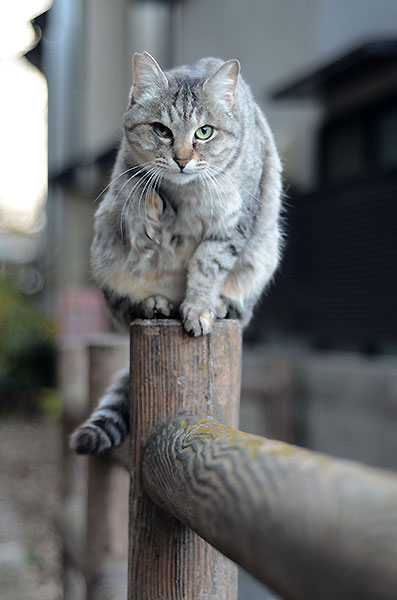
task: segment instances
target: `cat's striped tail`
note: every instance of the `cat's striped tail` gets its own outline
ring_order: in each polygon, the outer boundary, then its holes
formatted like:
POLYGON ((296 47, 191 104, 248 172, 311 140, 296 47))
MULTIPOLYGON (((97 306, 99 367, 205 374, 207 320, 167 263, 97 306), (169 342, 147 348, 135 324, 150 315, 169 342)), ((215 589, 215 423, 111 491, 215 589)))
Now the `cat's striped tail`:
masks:
POLYGON ((105 452, 120 445, 129 433, 130 424, 129 411, 129 369, 127 368, 118 374, 100 401, 97 407, 88 419, 77 428, 70 437, 70 448, 79 454, 96 454, 105 452))

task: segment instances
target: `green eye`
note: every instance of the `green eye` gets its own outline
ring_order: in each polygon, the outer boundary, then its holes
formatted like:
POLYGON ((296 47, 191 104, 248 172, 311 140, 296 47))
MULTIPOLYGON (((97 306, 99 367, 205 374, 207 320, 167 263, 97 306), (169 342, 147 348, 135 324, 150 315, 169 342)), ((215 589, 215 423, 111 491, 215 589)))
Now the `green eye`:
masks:
POLYGON ((213 132, 213 127, 212 127, 208 125, 205 125, 197 129, 195 133, 195 137, 200 140, 207 140, 212 136, 213 132))
POLYGON ((173 137, 170 129, 161 123, 159 122, 155 122, 152 126, 157 135, 160 137, 169 139, 173 137))

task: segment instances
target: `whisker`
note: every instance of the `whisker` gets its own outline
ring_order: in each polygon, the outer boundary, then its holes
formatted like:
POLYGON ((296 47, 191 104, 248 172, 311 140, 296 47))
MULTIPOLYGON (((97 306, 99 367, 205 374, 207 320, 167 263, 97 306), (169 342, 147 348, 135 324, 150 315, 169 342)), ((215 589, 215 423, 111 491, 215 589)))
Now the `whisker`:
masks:
POLYGON ((225 209, 224 199, 226 202, 226 197, 225 192, 224 192, 222 187, 220 187, 219 183, 216 179, 211 173, 207 171, 206 174, 207 179, 213 184, 213 189, 217 196, 217 198, 223 210, 225 209))
MULTIPOLYGON (((212 183, 211 178, 210 178, 208 173, 204 171, 202 175, 207 186, 209 192, 209 196, 208 196, 211 203, 211 213, 209 222, 204 236, 202 237, 206 237, 208 234, 212 225, 214 214, 214 204, 212 195, 211 190, 210 183, 212 183)), ((215 188, 215 193, 217 193, 216 189, 215 188)))
POLYGON ((94 202, 95 204, 99 199, 114 182, 121 177, 131 171, 138 168, 138 169, 147 165, 152 164, 149 162, 147 163, 143 163, 139 165, 134 166, 124 171, 112 179, 105 187, 95 199, 94 202))
POLYGON ((162 167, 159 172, 158 176, 155 182, 153 187, 154 191, 161 197, 160 190, 160 186, 161 180, 163 177, 163 176, 165 169, 166 168, 162 167), (156 192, 156 188, 158 191, 156 192))
POLYGON ((144 203, 145 217, 147 223, 148 221, 147 207, 147 203, 149 196, 150 192, 155 189, 155 182, 157 178, 159 175, 160 169, 158 168, 152 175, 150 179, 148 180, 144 194, 143 205, 144 203))
MULTIPOLYGON (((240 185, 239 184, 230 174, 223 171, 213 166, 208 166, 208 169, 214 173, 215 177, 219 177, 221 179, 226 183, 228 183, 237 186, 239 189, 240 185)), ((244 193, 245 193, 252 197, 253 199, 258 200, 258 196, 253 194, 248 190, 244 187, 244 193)), ((246 206, 245 202, 244 201, 242 197, 241 199, 242 201, 244 206, 246 206)))
MULTIPOLYGON (((212 203, 211 194, 211 189, 205 176, 205 173, 199 173, 199 179, 202 181, 206 188, 208 192, 208 197, 211 203, 212 203)), ((202 207, 204 202, 204 194, 202 194, 201 201, 196 211, 193 216, 193 218, 197 216, 201 210, 202 207)))
POLYGON ((208 171, 207 175, 211 180, 213 182, 218 201, 222 207, 223 211, 227 211, 227 205, 228 205, 226 192, 221 184, 216 178, 216 177, 212 175, 208 171))
POLYGON ((145 217, 147 221, 146 202, 147 193, 146 195, 145 192, 149 190, 150 190, 150 184, 153 179, 153 177, 157 174, 158 170, 158 167, 155 167, 155 169, 151 171, 150 175, 147 179, 143 188, 140 194, 139 200, 138 203, 138 213, 139 217, 142 217, 141 212, 141 208, 142 198, 145 198, 144 202, 145 208, 145 217))
MULTIPOLYGON (((191 218, 195 218, 200 212, 204 202, 204 195, 202 194, 201 198, 201 202, 200 202, 196 211, 192 216, 191 218)), ((209 193, 210 191, 209 187, 204 177, 202 176, 204 175, 203 173, 199 173, 198 175, 200 180, 202 180, 205 184, 208 190, 209 193)))
POLYGON ((161 200, 160 187, 161 181, 163 177, 165 169, 165 167, 161 167, 163 168, 160 168, 158 173, 153 183, 152 188, 154 191, 160 198, 161 200))
POLYGON ((120 219, 120 224, 121 236, 123 239, 123 225, 125 218, 125 214, 128 209, 130 202, 135 190, 141 185, 143 185, 145 181, 149 178, 154 168, 153 168, 148 171, 146 171, 144 175, 136 182, 132 189, 129 193, 125 201, 121 212, 120 219))
MULTIPOLYGON (((120 217, 121 231, 122 233, 122 223, 124 219, 124 214, 126 209, 133 194, 135 189, 140 186, 147 176, 147 172, 145 172, 145 174, 140 178, 135 183, 132 188, 129 192, 124 202, 120 217)), ((130 177, 129 182, 131 179, 130 177)))
MULTIPOLYGON (((138 176, 143 172, 147 172, 147 167, 145 166, 136 173, 131 176, 127 180, 119 190, 115 196, 113 196, 111 205, 110 210, 112 210, 117 199, 120 194, 123 190, 129 183, 131 180, 138 176)), ((147 163, 145 164, 149 165, 152 163, 147 163)))

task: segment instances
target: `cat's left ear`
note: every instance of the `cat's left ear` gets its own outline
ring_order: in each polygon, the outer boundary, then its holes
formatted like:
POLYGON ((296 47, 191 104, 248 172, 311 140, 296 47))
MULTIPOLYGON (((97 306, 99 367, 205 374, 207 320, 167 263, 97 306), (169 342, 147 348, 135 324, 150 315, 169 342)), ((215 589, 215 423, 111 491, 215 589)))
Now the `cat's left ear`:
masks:
POLYGON ((130 96, 136 99, 146 92, 151 92, 154 96, 168 87, 168 79, 155 59, 147 52, 135 53, 133 57, 133 83, 130 96))
POLYGON ((237 59, 233 59, 226 62, 212 75, 203 83, 203 90, 211 96, 215 100, 224 100, 230 108, 234 102, 234 96, 240 70, 240 64, 237 59))

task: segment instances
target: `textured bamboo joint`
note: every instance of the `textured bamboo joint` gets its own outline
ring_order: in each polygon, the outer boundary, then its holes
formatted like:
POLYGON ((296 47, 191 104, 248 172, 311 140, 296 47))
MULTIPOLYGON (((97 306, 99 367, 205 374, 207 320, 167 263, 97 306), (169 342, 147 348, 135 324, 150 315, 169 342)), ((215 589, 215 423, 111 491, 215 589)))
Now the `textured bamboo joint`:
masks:
POLYGON ((397 596, 397 476, 349 461, 340 460, 284 443, 244 433, 205 418, 180 416, 172 418, 151 431, 147 439, 142 472, 145 490, 159 507, 188 526, 224 554, 239 564, 287 600, 395 600, 397 596))

